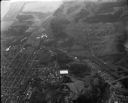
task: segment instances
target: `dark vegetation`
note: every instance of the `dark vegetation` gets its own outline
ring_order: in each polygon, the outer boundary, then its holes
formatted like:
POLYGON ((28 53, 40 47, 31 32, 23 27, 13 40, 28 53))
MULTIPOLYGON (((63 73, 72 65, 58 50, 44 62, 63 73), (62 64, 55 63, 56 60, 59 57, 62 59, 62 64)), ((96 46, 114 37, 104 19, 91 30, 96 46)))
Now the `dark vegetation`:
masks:
POLYGON ((69 22, 69 21, 64 18, 56 18, 58 19, 53 19, 51 22, 51 28, 53 32, 54 37, 59 38, 63 38, 63 39, 67 37, 67 35, 64 30, 66 26, 69 22))

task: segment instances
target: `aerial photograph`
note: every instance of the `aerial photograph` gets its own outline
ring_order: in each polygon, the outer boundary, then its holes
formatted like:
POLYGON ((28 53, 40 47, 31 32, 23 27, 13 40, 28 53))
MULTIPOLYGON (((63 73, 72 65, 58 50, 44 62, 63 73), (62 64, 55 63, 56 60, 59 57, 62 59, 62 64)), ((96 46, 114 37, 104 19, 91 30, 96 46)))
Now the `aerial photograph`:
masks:
POLYGON ((128 0, 2 0, 1 3, 1 72, 1 103, 128 103, 128 0))

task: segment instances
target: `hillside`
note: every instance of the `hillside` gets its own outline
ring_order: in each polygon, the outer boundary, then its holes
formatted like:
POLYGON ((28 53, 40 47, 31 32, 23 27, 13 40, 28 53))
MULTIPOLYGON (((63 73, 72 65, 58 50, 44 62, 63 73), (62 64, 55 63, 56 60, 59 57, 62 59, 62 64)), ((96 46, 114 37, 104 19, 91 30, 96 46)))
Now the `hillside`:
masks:
POLYGON ((54 17, 51 21, 51 29, 56 38, 60 38, 58 40, 69 38, 71 38, 70 42, 68 42, 67 46, 68 48, 68 45, 72 44, 72 46, 76 46, 79 48, 83 47, 83 50, 79 49, 75 50, 71 48, 67 50, 72 55, 85 58, 89 56, 94 55, 110 63, 114 63, 123 58, 123 54, 124 55, 126 56, 126 52, 124 47, 126 40, 127 42, 127 37, 128 33, 126 28, 128 19, 127 16, 127 6, 125 2, 83 2, 77 1, 79 2, 70 1, 72 2, 65 2, 58 8, 54 14, 54 17))

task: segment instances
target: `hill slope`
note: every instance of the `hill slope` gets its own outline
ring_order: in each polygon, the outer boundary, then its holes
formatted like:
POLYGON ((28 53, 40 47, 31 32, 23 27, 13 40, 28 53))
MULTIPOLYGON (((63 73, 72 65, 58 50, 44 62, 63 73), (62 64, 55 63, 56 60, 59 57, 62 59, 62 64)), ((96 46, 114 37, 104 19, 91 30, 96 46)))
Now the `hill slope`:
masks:
POLYGON ((127 40, 126 38, 128 34, 127 29, 126 29, 128 17, 127 18, 128 10, 126 3, 122 2, 80 2, 72 1, 70 2, 65 2, 58 8, 54 14, 54 17, 51 21, 51 25, 50 25, 53 35, 59 40, 64 40, 67 38, 72 38, 72 41, 68 42, 67 46, 68 48, 68 45, 72 44, 72 46, 76 46, 79 48, 83 47, 83 49, 79 49, 75 50, 70 47, 70 51, 69 48, 67 51, 72 55, 78 56, 81 57, 87 57, 91 55, 94 55, 105 60, 107 62, 113 63, 116 62, 121 59, 122 56, 126 56, 126 52, 124 46, 124 45, 127 40))

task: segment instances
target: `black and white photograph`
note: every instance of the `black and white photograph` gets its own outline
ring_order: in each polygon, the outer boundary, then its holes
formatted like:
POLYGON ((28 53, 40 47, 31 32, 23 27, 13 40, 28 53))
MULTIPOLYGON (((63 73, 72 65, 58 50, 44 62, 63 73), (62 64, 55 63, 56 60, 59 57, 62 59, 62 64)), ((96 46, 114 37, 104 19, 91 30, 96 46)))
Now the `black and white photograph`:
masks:
POLYGON ((2 0, 1 3, 1 62, 1 103, 128 103, 128 0, 2 0))

